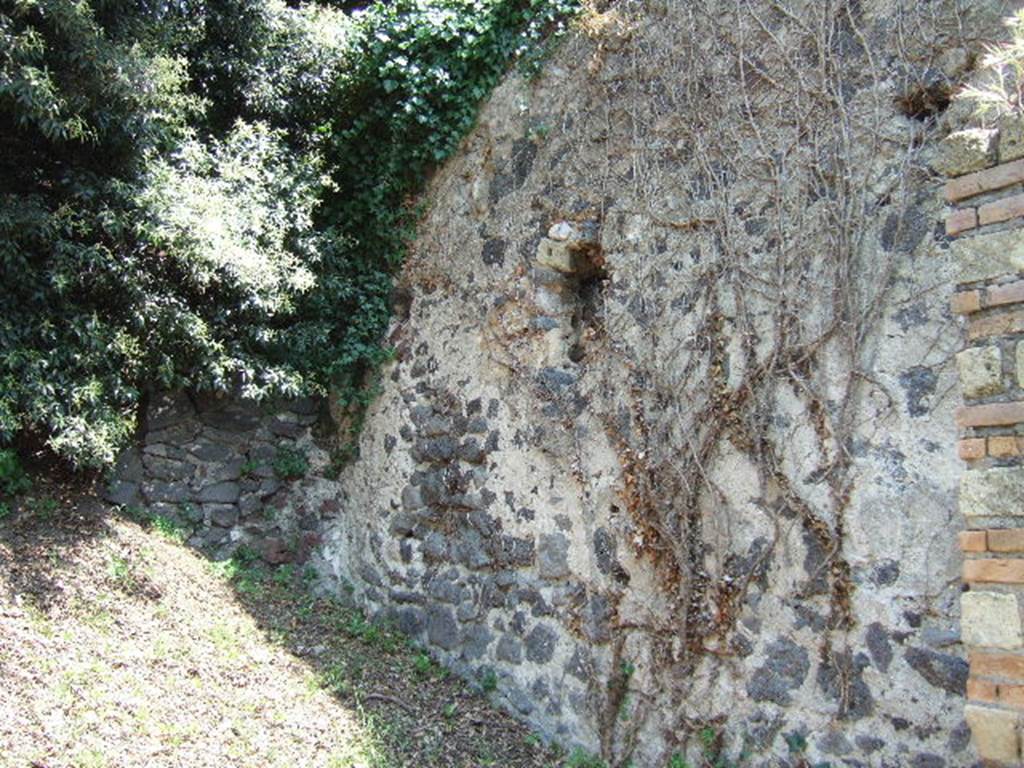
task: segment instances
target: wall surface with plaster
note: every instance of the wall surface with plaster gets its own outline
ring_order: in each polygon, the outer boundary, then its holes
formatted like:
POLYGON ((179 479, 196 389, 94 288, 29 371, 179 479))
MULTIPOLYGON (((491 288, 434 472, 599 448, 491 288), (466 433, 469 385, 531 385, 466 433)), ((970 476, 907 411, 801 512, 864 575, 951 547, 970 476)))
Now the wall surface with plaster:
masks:
POLYGON ((371 610, 391 620, 471 679, 497 675, 496 697, 548 736, 636 765, 663 765, 673 751, 693 758, 707 748, 764 765, 789 764, 964 766, 976 761, 962 706, 968 671, 959 637, 958 468, 953 410, 960 399, 954 362, 960 333, 947 301, 956 278, 943 218, 940 174, 931 169, 938 139, 970 118, 947 96, 967 78, 983 42, 1003 34, 1004 3, 903 4, 881 0, 853 5, 745 3, 740 17, 713 3, 621 3, 589 20, 532 82, 513 75, 493 96, 461 151, 433 180, 427 215, 401 281, 413 304, 392 328, 397 357, 382 373, 383 394, 370 410, 358 460, 340 477, 340 512, 325 527, 321 567, 371 610))

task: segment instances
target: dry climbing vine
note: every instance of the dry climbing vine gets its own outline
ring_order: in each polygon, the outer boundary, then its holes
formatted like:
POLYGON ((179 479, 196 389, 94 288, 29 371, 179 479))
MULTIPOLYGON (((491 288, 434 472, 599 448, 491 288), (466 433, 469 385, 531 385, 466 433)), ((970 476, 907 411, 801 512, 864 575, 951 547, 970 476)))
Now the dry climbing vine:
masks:
POLYGON ((696 668, 711 654, 727 663, 736 652, 732 632, 751 584, 762 581, 780 543, 798 526, 815 561, 793 600, 818 601, 828 610, 818 650, 835 672, 839 717, 849 707, 849 632, 853 627, 851 567, 844 548, 856 469, 852 453, 865 399, 878 392, 890 410, 894 400, 869 373, 875 351, 870 342, 917 233, 908 215, 923 175, 916 153, 948 97, 949 81, 924 74, 960 31, 958 3, 893 5, 889 39, 857 1, 668 0, 657 3, 620 2, 604 15, 589 70, 602 93, 579 118, 602 123, 595 132, 607 150, 601 182, 607 194, 628 189, 629 209, 619 201, 601 225, 625 231, 640 226, 655 249, 609 254, 609 268, 637 278, 608 290, 592 357, 613 353, 623 365, 602 367, 606 399, 605 428, 619 456, 627 526, 636 554, 654 564, 666 603, 647 620, 619 619, 613 667, 640 649, 657 672, 629 689, 636 702, 633 717, 622 719, 623 681, 612 675, 603 713, 605 758, 616 764, 628 761, 656 701, 672 701, 674 716, 657 718, 668 741, 685 742, 700 724, 687 713, 696 668), (747 561, 709 568, 708 518, 728 518, 730 501, 715 463, 735 452, 756 469, 759 512, 767 517, 773 534, 747 561), (685 294, 669 297, 660 273, 679 267, 685 294), (628 419, 614 409, 629 391, 628 419), (794 445, 808 446, 813 458, 794 457, 794 445), (797 426, 780 428, 786 417, 797 426))

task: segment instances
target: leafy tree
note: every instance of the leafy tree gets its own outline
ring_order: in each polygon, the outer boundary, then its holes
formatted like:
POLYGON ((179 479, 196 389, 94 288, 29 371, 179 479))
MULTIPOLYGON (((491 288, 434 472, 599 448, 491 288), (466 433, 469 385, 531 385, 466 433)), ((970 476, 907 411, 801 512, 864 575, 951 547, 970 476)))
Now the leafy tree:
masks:
POLYGON ((535 48, 571 9, 573 0, 401 0, 350 13, 312 3, 295 7, 276 0, 0 0, 0 303, 0 443, 30 431, 45 436, 52 449, 79 465, 108 465, 133 431, 138 401, 147 389, 181 386, 242 392, 253 397, 335 389, 347 404, 366 403, 365 377, 388 353, 380 344, 388 319, 391 276, 402 260, 413 220, 407 201, 420 190, 428 168, 448 156, 474 121, 477 107, 513 59, 535 48))

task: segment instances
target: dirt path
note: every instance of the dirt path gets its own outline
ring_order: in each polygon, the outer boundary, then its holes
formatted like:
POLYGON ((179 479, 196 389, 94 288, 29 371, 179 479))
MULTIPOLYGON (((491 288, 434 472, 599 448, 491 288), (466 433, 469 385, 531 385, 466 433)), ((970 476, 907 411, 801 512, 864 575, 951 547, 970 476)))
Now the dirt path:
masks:
POLYGON ((311 597, 297 568, 270 570, 244 560, 212 564, 176 541, 174 531, 117 518, 95 500, 54 496, 31 499, 0 524, 0 766, 14 768, 216 767, 361 768, 452 766, 553 766, 565 763, 520 726, 399 637, 366 623, 358 613, 329 600, 311 597))

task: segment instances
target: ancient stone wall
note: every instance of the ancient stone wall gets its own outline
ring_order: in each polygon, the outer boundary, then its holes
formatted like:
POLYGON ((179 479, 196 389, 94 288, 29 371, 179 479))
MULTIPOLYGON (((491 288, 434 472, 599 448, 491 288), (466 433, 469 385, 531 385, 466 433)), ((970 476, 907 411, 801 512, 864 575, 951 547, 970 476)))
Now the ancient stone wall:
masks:
POLYGON ((394 622, 550 737, 598 753, 610 764, 665 765, 674 753, 696 765, 730 759, 744 765, 967 766, 977 760, 963 712, 968 668, 960 638, 959 467, 955 459, 959 330, 945 300, 958 277, 960 213, 943 229, 942 177, 932 168, 942 136, 969 123, 971 114, 950 97, 978 64, 985 45, 1003 35, 1008 3, 900 3, 622 2, 591 16, 535 82, 513 77, 496 92, 461 153, 438 174, 400 292, 410 297, 389 338, 397 350, 361 439, 361 458, 340 476, 340 513, 325 527, 319 567, 373 613, 394 622))

